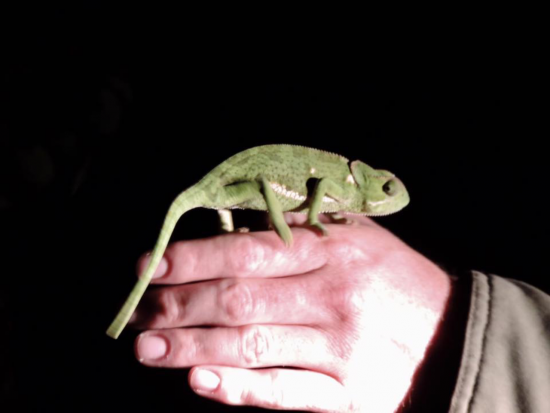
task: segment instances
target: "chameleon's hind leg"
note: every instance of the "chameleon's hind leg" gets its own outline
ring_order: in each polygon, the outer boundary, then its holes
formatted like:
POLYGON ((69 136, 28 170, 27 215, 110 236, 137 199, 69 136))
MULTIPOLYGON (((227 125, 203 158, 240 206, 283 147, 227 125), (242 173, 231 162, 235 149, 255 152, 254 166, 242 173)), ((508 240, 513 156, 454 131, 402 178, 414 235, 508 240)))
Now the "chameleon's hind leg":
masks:
POLYGON ((227 209, 220 209, 218 211, 220 228, 221 232, 227 233, 231 232, 235 232, 244 233, 249 232, 249 228, 245 227, 240 227, 236 229, 234 227, 232 212, 227 209))
POLYGON ((237 206, 259 197, 263 197, 265 201, 270 220, 279 236, 288 247, 292 244, 292 234, 290 229, 284 219, 282 207, 276 197, 275 194, 266 178, 261 178, 259 182, 254 181, 237 183, 225 186, 217 202, 218 205, 226 207, 237 206))
POLYGON ((218 211, 220 228, 222 232, 233 232, 234 230, 234 225, 231 211, 226 209, 220 209, 218 211))
MULTIPOLYGON (((291 246, 293 241, 292 233, 284 218, 282 207, 268 181, 265 177, 261 177, 260 182, 245 182, 229 185, 224 188, 224 203, 229 206, 234 206, 245 202, 255 198, 263 195, 271 223, 278 234, 287 246, 291 246)), ((344 198, 344 192, 342 188, 328 178, 322 178, 317 184, 313 192, 308 215, 308 224, 320 230, 324 235, 328 235, 328 232, 324 226, 318 219, 324 197, 327 196, 339 200, 344 198)), ((228 225, 226 217, 225 222, 223 225, 228 225)))
POLYGON ((261 180, 264 198, 271 223, 276 231, 287 247, 291 246, 293 242, 293 237, 290 228, 284 218, 282 206, 277 199, 275 194, 268 181, 264 176, 261 180))
POLYGON ((319 180, 313 192, 308 213, 308 224, 316 228, 321 231, 323 235, 328 235, 328 231, 323 224, 318 221, 318 214, 320 213, 323 200, 325 196, 327 196, 336 200, 344 199, 344 190, 337 184, 328 178, 324 178, 319 180))

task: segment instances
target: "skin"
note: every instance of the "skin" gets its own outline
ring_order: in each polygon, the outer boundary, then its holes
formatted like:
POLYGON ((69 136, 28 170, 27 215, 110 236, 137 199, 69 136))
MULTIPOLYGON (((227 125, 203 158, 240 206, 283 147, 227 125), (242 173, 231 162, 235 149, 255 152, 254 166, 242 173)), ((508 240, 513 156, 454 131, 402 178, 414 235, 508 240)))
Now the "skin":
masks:
MULTIPOLYGON (((136 308, 160 262, 177 221, 186 212, 194 208, 202 207, 223 210, 237 208, 267 211, 273 227, 286 246, 290 247, 293 242, 292 233, 283 216, 284 211, 306 213, 310 227, 326 236, 328 231, 318 218, 320 212, 338 213, 342 211, 368 215, 385 215, 399 211, 409 203, 409 196, 402 182, 388 171, 374 169, 360 161, 350 162, 342 156, 316 149, 293 145, 278 144, 254 147, 241 152, 221 163, 196 184, 180 194, 171 205, 148 264, 119 312, 107 330, 107 335, 116 339, 121 333, 136 308), (307 186, 310 182, 316 185, 311 191, 307 186)), ((227 216, 221 215, 223 228, 230 228, 232 224, 227 216)))
MULTIPOLYGON (((450 277, 434 264, 368 218, 359 217, 356 225, 326 225, 331 235, 323 238, 303 226, 304 216, 291 214, 284 217, 292 227, 295 243, 292 249, 285 248, 273 231, 242 234, 233 233, 206 239, 173 243, 166 251, 165 259, 157 269, 153 283, 165 286, 146 293, 131 322, 133 327, 146 330, 137 337, 135 344, 136 357, 144 365, 163 368, 190 368, 189 384, 197 394, 227 404, 322 412, 347 412, 362 411, 393 412, 398 409, 411 385, 414 373, 424 356, 427 346, 434 338, 450 293, 451 285, 450 277)), ((143 256, 137 265, 140 270, 147 266, 148 256, 143 256)))

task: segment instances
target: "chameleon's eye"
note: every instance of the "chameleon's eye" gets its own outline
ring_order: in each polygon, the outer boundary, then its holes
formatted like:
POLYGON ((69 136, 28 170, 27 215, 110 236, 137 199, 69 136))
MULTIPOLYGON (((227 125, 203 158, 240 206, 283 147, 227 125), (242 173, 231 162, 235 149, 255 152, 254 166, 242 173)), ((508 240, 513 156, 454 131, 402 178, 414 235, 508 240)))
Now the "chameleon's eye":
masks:
POLYGON ((384 193, 389 196, 392 196, 396 194, 398 190, 398 185, 396 181, 392 179, 390 179, 384 184, 382 188, 384 193))

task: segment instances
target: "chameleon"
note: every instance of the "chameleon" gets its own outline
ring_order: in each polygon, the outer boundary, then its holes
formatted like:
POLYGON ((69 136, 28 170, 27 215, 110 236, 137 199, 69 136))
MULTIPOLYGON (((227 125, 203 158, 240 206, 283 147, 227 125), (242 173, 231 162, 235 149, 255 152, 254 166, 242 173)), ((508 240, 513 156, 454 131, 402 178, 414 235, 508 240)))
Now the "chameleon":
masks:
POLYGON ((115 339, 119 336, 129 320, 149 284, 166 249, 169 240, 178 220, 189 210, 200 207, 219 210, 222 227, 232 229, 231 209, 247 209, 267 211, 271 225, 287 247, 291 247, 293 240, 292 233, 284 218, 283 212, 307 213, 307 223, 322 235, 328 235, 327 229, 318 219, 319 213, 327 213, 337 220, 348 219, 340 217, 341 212, 371 216, 383 216, 399 211, 410 203, 409 195, 403 183, 389 171, 373 168, 358 160, 351 162, 343 156, 322 150, 290 144, 272 144, 249 148, 232 156, 214 168, 199 181, 179 194, 170 206, 148 263, 121 309, 107 330, 107 335, 115 339))

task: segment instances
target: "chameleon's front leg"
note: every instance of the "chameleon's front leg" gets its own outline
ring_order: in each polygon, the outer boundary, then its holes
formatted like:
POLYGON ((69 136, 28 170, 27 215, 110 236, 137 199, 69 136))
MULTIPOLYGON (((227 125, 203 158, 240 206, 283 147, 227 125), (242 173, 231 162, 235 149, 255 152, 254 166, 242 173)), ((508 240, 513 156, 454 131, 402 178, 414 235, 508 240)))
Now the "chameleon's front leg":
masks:
POLYGON ((292 245, 293 241, 292 233, 284 218, 282 206, 277 199, 275 194, 268 181, 264 176, 261 180, 264 198, 267 206, 267 210, 272 224, 278 234, 288 248, 292 245))
POLYGON ((319 180, 314 190, 312 195, 308 213, 308 224, 316 228, 321 231, 324 236, 328 235, 328 231, 323 224, 319 222, 318 215, 320 212, 324 196, 328 196, 337 200, 344 198, 343 188, 328 178, 324 178, 319 180))

